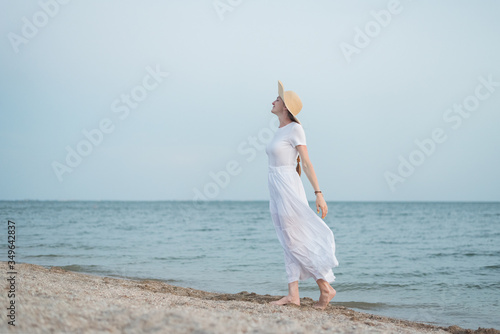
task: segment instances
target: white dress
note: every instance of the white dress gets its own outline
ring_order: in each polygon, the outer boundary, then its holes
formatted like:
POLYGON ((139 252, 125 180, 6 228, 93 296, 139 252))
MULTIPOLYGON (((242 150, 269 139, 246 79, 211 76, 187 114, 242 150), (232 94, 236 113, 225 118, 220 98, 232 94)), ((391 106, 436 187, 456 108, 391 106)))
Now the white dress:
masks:
POLYGON ((301 179, 296 170, 296 161, 298 156, 297 145, 306 145, 305 133, 301 124, 292 122, 283 127, 278 128, 273 138, 266 147, 269 163, 268 183, 270 194, 270 212, 279 241, 284 251, 286 273, 288 277, 288 283, 300 280, 305 280, 312 277, 316 280, 323 279, 328 282, 332 282, 336 279, 331 269, 339 265, 335 255, 335 244, 333 232, 309 205, 301 179))

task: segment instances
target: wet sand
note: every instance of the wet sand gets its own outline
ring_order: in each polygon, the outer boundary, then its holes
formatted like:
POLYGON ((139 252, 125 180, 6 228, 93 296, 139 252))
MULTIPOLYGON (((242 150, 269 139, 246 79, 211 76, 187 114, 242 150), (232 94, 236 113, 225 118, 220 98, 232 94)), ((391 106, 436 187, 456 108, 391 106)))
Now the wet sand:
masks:
POLYGON ((280 306, 268 305, 270 301, 277 300, 283 296, 260 295, 246 291, 234 294, 222 294, 174 286, 160 281, 150 280, 130 280, 104 277, 66 271, 57 267, 48 268, 31 264, 16 264, 16 314, 15 327, 8 325, 6 317, 6 308, 9 304, 7 280, 7 263, 1 261, 4 290, 0 297, 0 304, 3 310, 0 333, 112 333, 386 333, 477 333, 500 334, 499 330, 491 329, 466 330, 457 326, 443 327, 396 319, 354 311, 345 307, 331 304, 324 311, 313 309, 313 299, 301 297, 301 306, 292 305, 280 306))

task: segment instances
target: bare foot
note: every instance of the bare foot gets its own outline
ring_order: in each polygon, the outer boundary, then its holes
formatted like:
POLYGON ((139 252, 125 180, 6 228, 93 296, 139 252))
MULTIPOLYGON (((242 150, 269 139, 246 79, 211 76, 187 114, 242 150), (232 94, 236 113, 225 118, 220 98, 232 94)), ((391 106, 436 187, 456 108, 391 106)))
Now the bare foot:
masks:
POLYGON ((300 298, 297 297, 295 298, 292 297, 288 295, 284 297, 277 301, 270 302, 269 304, 275 305, 279 305, 294 304, 300 306, 300 298))
POLYGON ((330 301, 333 299, 336 294, 336 290, 328 284, 329 288, 328 291, 321 291, 320 297, 318 302, 316 302, 313 306, 314 308, 323 310, 328 306, 330 301))

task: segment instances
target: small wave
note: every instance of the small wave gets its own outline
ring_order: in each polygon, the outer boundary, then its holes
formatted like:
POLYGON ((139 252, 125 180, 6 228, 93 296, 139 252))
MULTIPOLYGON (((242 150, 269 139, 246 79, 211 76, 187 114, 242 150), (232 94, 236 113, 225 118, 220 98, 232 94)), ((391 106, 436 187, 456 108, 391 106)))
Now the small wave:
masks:
POLYGON ((486 266, 482 267, 481 269, 500 269, 500 264, 496 265, 494 265, 486 266))
POLYGON ((33 243, 35 244, 25 246, 25 248, 39 248, 43 247, 58 248, 70 247, 73 246, 72 244, 68 243, 33 243))
POLYGON ((485 255, 486 254, 471 253, 465 253, 462 255, 470 257, 471 256, 485 255))
POLYGON ((58 267, 63 269, 65 270, 79 272, 99 272, 103 270, 99 270, 100 267, 96 265, 80 265, 72 264, 74 265, 58 266, 58 267))
POLYGON ((431 254, 428 256, 432 258, 441 257, 465 257, 486 256, 498 256, 498 252, 491 252, 493 253, 487 252, 471 252, 463 253, 459 252, 445 253, 439 252, 441 253, 437 253, 431 254))
POLYGON ((72 245, 68 248, 78 250, 90 250, 99 249, 97 248, 101 249, 104 247, 99 247, 88 245, 72 245))
POLYGON ((394 214, 391 212, 381 212, 377 213, 377 215, 382 217, 385 216, 391 216, 394 214))
POLYGON ((500 288, 500 283, 496 282, 490 282, 492 283, 476 284, 471 283, 467 284, 464 284, 463 286, 468 289, 475 289, 480 290, 482 289, 487 290, 491 290, 493 291, 499 288, 500 288))
POLYGON ((110 270, 104 270, 101 266, 95 265, 78 265, 74 264, 72 265, 62 266, 58 266, 58 267, 68 271, 78 272, 95 275, 107 277, 112 277, 133 280, 142 280, 140 281, 151 280, 165 282, 171 284, 175 283, 184 282, 182 280, 170 279, 166 279, 146 278, 141 276, 129 275, 121 275, 114 272, 110 270))
POLYGON ((208 232, 215 231, 219 231, 222 229, 216 228, 197 228, 195 229, 190 229, 187 231, 196 232, 208 232))
POLYGON ((500 213, 485 213, 484 212, 483 217, 489 217, 500 216, 500 213))
POLYGON ((155 257, 152 259, 156 260, 167 261, 186 260, 191 260, 202 259, 207 257, 204 253, 203 255, 191 256, 177 256, 159 257, 155 257))
POLYGON ((241 272, 245 270, 242 269, 229 268, 227 269, 222 270, 222 272, 241 272))
POLYGON ((353 301, 351 302, 336 302, 333 304, 337 305, 344 306, 348 308, 354 308, 364 310, 377 310, 386 309, 395 307, 385 303, 377 303, 361 302, 357 302, 353 301))
MULTIPOLYGON (((39 255, 28 255, 24 257, 29 258, 52 258, 63 257, 67 257, 66 255, 50 254, 41 254, 39 255)), ((76 255, 72 255, 72 257, 79 257, 76 255)))
MULTIPOLYGON (((400 289, 404 288, 408 289, 415 285, 411 284, 400 284, 394 283, 396 284, 388 283, 339 283, 336 285, 338 291, 344 291, 342 292, 351 291, 371 291, 375 290, 396 289, 400 289)), ((317 287, 311 287, 311 291, 317 289, 317 287)), ((308 288, 303 288, 306 289, 308 288)))
POLYGON ((85 265, 71 264, 73 265, 57 266, 56 267, 69 271, 89 274, 93 274, 101 276, 112 276, 114 273, 111 271, 103 269, 101 266, 95 265, 85 265))

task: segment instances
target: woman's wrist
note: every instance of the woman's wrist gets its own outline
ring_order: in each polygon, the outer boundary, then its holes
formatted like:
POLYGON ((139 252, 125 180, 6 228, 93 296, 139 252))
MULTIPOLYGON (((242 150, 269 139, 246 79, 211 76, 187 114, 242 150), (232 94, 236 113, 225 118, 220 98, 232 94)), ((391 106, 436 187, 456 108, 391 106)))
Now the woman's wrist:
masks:
POLYGON ((315 191, 315 195, 317 196, 319 194, 323 195, 321 191, 319 190, 317 191, 315 191))

